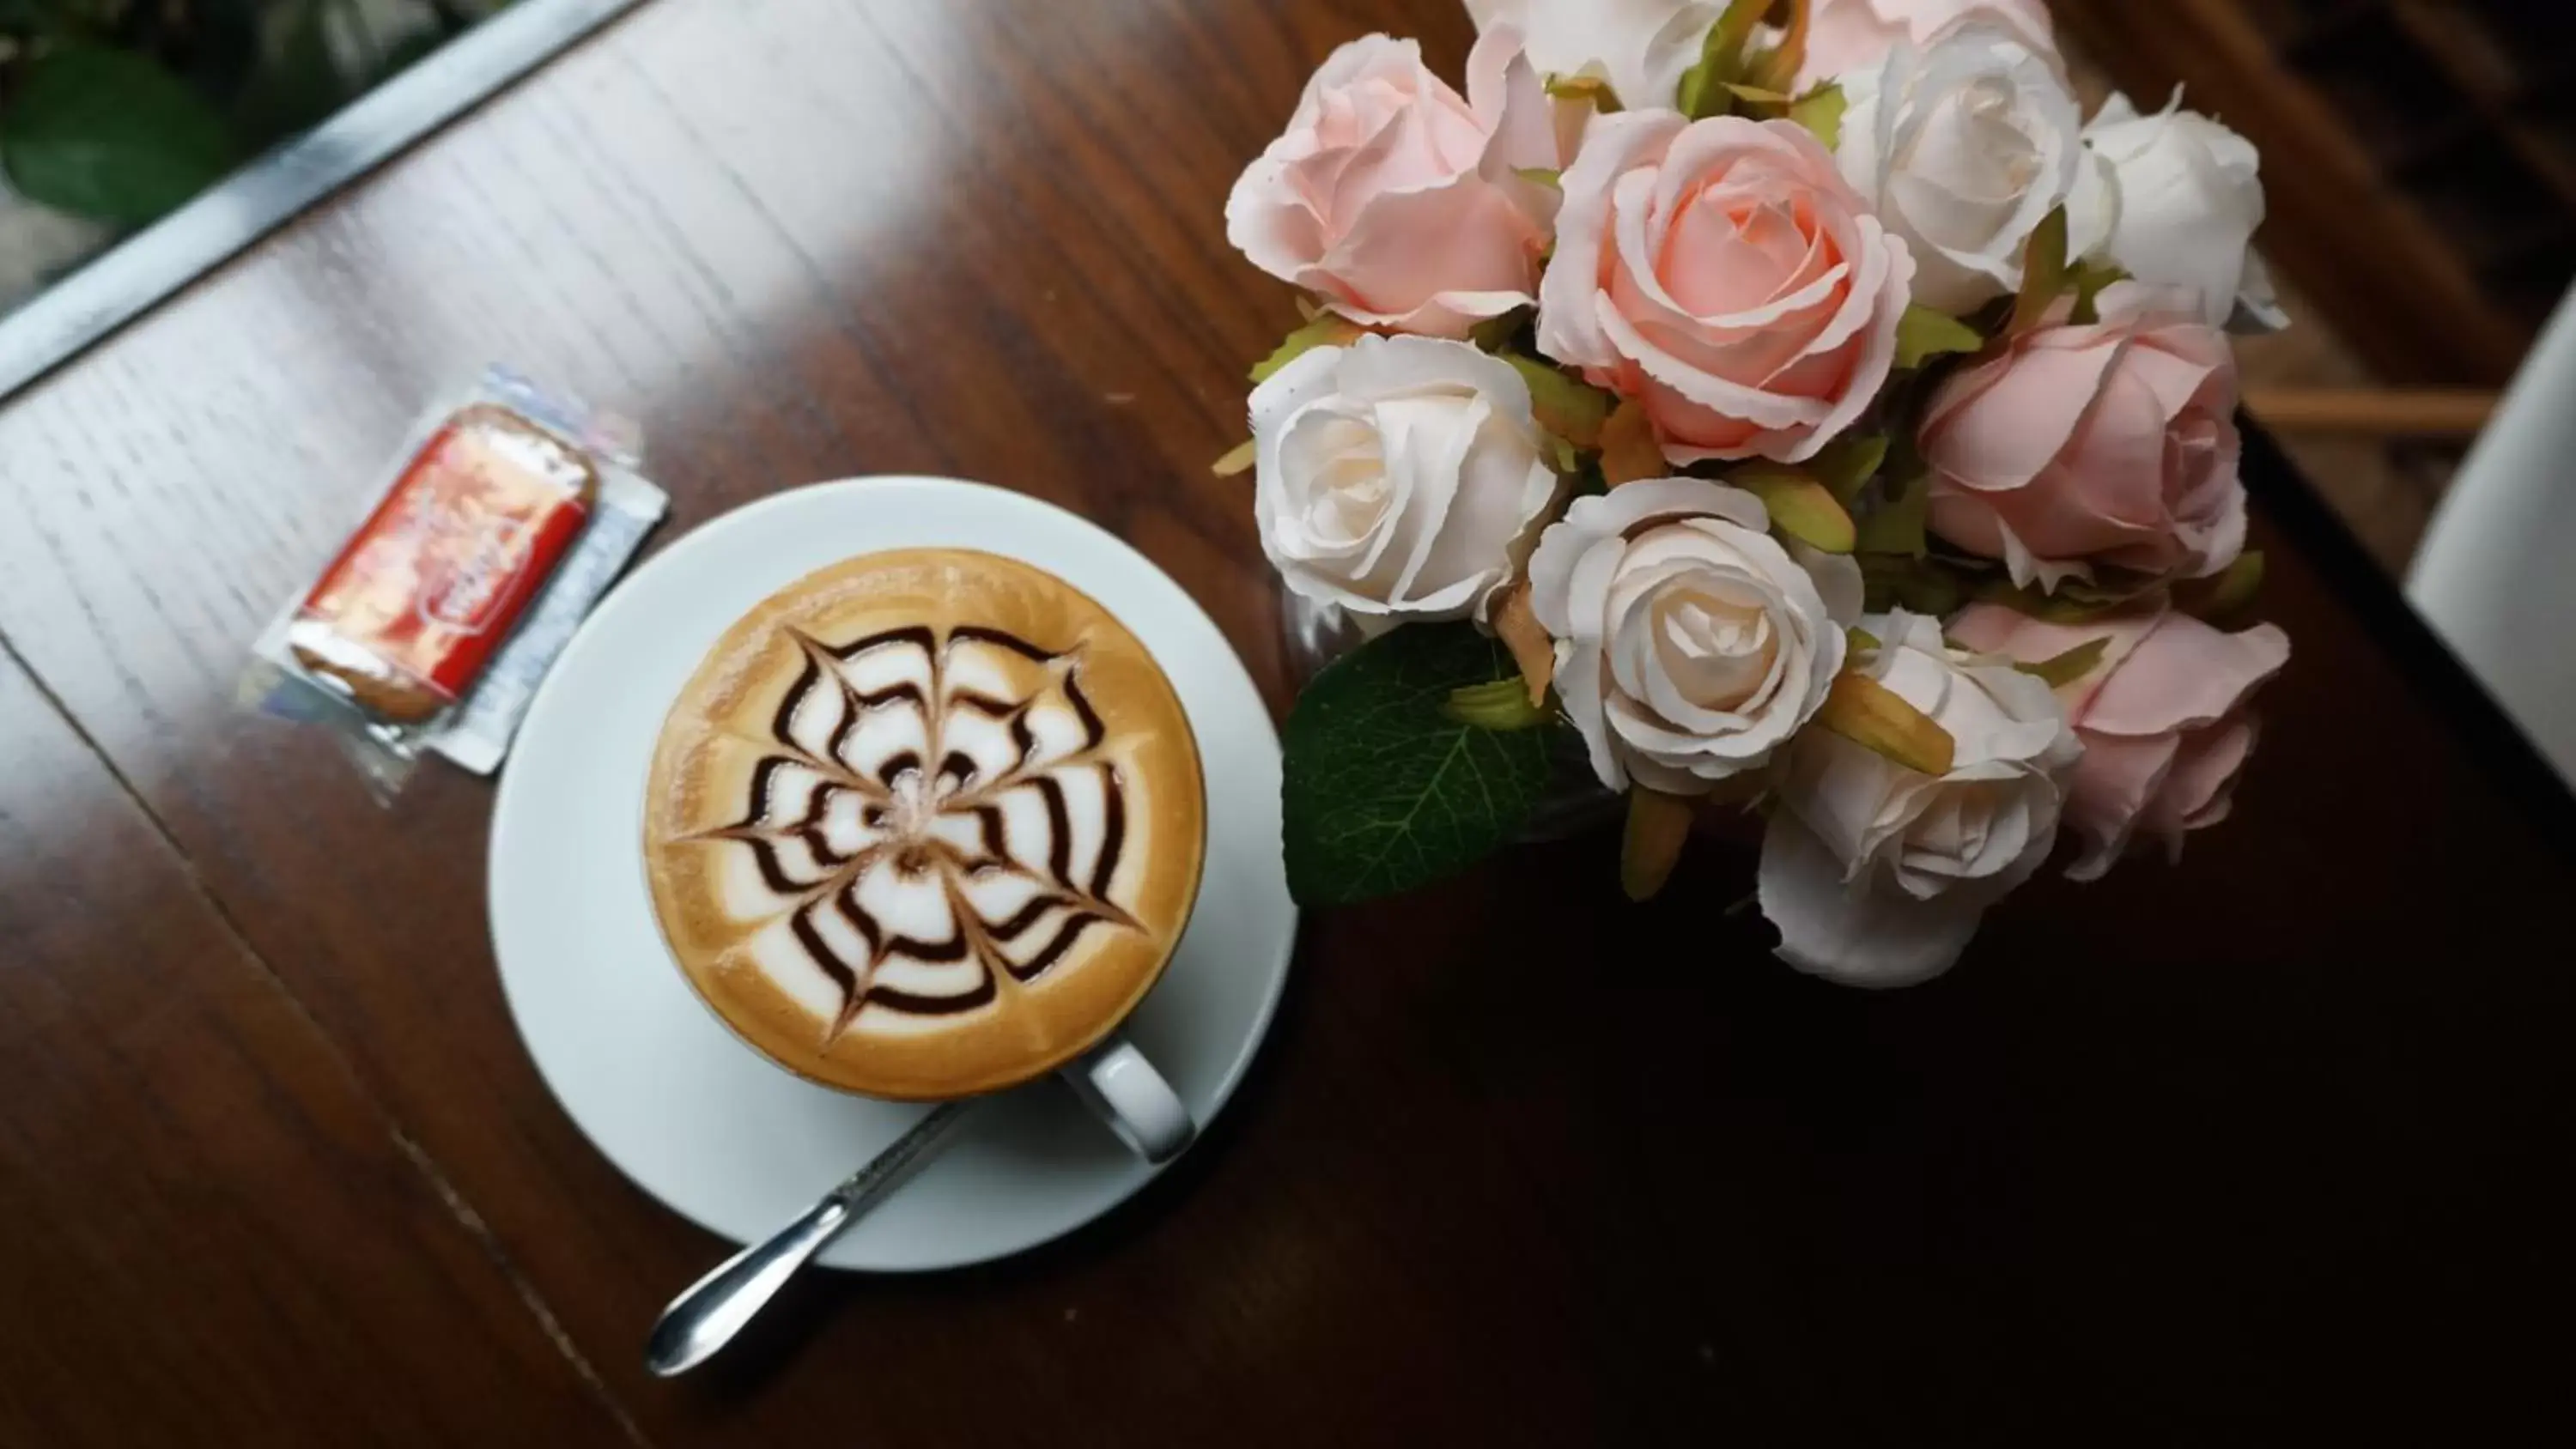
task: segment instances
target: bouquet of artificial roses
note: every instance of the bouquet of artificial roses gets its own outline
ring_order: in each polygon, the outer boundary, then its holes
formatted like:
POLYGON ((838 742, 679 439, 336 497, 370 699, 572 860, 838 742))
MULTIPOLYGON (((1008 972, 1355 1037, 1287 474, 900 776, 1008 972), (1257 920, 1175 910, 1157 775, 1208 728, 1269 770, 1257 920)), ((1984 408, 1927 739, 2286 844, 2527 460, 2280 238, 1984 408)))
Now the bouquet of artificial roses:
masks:
POLYGON ((1712 801, 1764 816, 1757 898, 1796 967, 1867 985, 1919 981, 1954 962, 1988 906, 2041 868, 2065 826, 2079 842, 2069 874, 2092 879, 2140 840, 2165 844, 2222 818, 2257 731, 2246 700, 2288 657, 2278 628, 2228 629, 2260 582, 2238 472, 2235 365, 2222 327, 2279 325, 2250 237, 2264 209, 2253 147, 2217 123, 2174 107, 2145 116, 2117 97, 2083 120, 2038 0, 1468 0, 1479 30, 1460 92, 1425 69, 1416 44, 1372 35, 1335 51, 1227 203, 1228 236, 1257 266, 1303 289, 1309 320, 1253 371, 1252 439, 1217 471, 1252 470, 1261 542, 1289 590, 1343 614, 1368 641, 1309 683, 1287 726, 1286 846, 1292 887, 1311 904, 1388 894, 1452 871, 1515 837, 1567 758, 1628 803, 1621 873, 1630 895, 1651 895, 1712 801))

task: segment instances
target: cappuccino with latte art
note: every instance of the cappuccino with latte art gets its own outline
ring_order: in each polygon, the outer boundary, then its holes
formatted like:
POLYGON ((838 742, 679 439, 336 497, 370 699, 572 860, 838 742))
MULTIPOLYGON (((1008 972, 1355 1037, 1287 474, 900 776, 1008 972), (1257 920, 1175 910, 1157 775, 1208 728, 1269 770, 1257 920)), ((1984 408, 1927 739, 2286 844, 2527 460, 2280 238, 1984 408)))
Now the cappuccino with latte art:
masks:
POLYGON ((864 556, 817 571, 763 602, 721 637, 672 706, 653 760, 644 819, 645 864, 661 928, 694 989, 737 1034, 782 1065, 830 1086, 887 1098, 938 1099, 996 1090, 1048 1073, 1105 1037, 1154 983, 1176 944, 1196 892, 1204 847, 1204 793, 1196 747, 1173 687, 1134 636, 1087 595, 1017 560, 964 549, 919 549, 864 556))

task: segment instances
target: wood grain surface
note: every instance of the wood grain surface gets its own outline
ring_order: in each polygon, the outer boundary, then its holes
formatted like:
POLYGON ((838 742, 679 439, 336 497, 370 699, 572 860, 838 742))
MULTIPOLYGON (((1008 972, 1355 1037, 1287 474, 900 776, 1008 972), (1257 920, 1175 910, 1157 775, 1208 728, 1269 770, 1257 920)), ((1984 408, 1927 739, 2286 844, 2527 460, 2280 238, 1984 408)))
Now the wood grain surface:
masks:
POLYGON ((236 710, 233 680, 259 623, 327 555, 417 408, 494 358, 636 413, 677 509, 664 539, 778 487, 857 473, 930 471, 997 481, 1077 508, 1130 539, 1204 603, 1284 706, 1275 612, 1243 493, 1205 468, 1243 435, 1243 369, 1296 320, 1288 293, 1224 245, 1223 194, 1332 45, 1372 29, 1414 34, 1453 72, 1468 35, 1451 5, 1212 0, 657 0, 0 409, 0 633, 22 670, 0 684, 0 951, 0 1444, 171 1442, 754 1445, 1585 1443, 2281 1438, 2327 1424, 2465 1426, 2524 1407, 2556 1370, 2544 1324, 2568 1294, 2568 1137, 2567 802, 2260 445, 2271 611, 2298 640, 2236 821, 2093 889, 2048 880, 2015 899, 1951 978, 1889 996, 1826 988, 1770 961, 1758 922, 1726 916, 1750 857, 1707 842, 1656 906, 1626 908, 1604 840, 1533 850, 1412 899, 1314 920, 1270 1046, 1207 1141, 1136 1203, 1064 1243, 990 1269, 918 1279, 814 1278, 746 1348, 678 1384, 647 1380, 637 1354, 654 1311, 723 1248, 638 1193, 586 1146, 536 1078, 505 1012, 483 930, 484 783, 433 768, 388 812, 312 740, 236 710))
POLYGON ((0 1444, 15 1446, 332 1442, 363 1424, 372 1443, 438 1444, 532 1436, 615 1443, 619 1412, 547 1333, 484 1227, 352 1076, 347 1062, 205 898, 185 863, 21 669, 0 657, 0 862, 0 1063, 0 1444))

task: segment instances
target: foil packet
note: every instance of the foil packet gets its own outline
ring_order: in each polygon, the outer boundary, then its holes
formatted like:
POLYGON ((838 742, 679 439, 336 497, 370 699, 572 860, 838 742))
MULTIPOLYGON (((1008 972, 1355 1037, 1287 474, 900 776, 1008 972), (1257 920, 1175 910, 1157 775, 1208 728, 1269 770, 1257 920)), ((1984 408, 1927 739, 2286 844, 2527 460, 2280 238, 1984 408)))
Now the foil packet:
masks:
POLYGON ((667 496, 640 473, 640 442, 631 421, 543 391, 513 371, 494 367, 463 393, 423 413, 356 529, 311 585, 289 598, 256 641, 242 696, 259 713, 327 729, 382 799, 399 790, 424 749, 480 774, 496 770, 539 683, 579 625, 667 511, 667 496))

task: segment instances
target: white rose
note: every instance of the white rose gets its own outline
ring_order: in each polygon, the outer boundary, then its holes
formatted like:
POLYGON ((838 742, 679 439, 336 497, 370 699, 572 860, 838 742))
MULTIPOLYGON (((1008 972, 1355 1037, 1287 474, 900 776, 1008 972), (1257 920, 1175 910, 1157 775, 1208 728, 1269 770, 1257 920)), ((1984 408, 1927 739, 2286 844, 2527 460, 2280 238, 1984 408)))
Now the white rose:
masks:
POLYGON ((1786 750, 1759 871, 1759 906, 1783 935, 1779 955, 1801 970, 1862 986, 1901 986, 1939 974, 1956 960, 1989 905, 2033 874, 2048 857, 2058 827, 2065 781, 2083 751, 2048 685, 2005 661, 1949 649, 1935 619, 1899 612, 1860 621, 1884 645, 1857 667, 1948 731, 1956 743, 1953 767, 1939 779, 1917 772, 1824 729, 1808 729, 1786 750))
POLYGON ((1801 91, 1821 82, 1878 70, 1892 49, 1902 43, 1925 44, 1943 27, 1970 16, 2011 27, 2035 48, 2055 55, 2052 21, 2043 0, 1812 0, 1804 63, 1795 86, 1801 91))
POLYGON ((1845 79, 1849 100, 1837 160, 1843 175, 1870 203, 1890 230, 1906 240, 1917 263, 1912 300, 1957 315, 2019 288, 2027 240, 2054 207, 2069 205, 2071 255, 2082 256, 2101 243, 2114 219, 2107 169, 2082 147, 2079 110, 2049 54, 2012 27, 1975 17, 1944 28, 1921 51, 1900 43, 1881 69, 1845 79))
POLYGON ((1256 511, 1264 552, 1297 594, 1351 611, 1363 628, 1380 628, 1409 619, 1482 618, 1489 595, 1518 568, 1538 522, 1555 500, 1560 480, 1546 463, 1527 385, 1511 366, 1465 343, 1424 337, 1369 335, 1346 347, 1319 347, 1297 357, 1254 390, 1248 402, 1257 452, 1256 511))
POLYGON ((1683 0, 1466 0, 1466 8, 1480 33, 1501 25, 1514 26, 1525 38, 1525 53, 1539 70, 1549 75, 1588 75, 1608 81, 1624 106, 1633 109, 1672 108, 1683 73, 1696 63, 1706 37, 1724 4, 1683 0))
POLYGON ((2113 170, 2120 202, 2107 248, 2110 257, 2138 280, 2185 288, 2193 293, 2208 324, 2276 329, 2286 322, 2273 300, 2269 279, 2247 248, 2266 211, 2256 147, 2214 119, 2179 109, 2179 94, 2159 115, 2141 116, 2123 95, 2107 99, 2084 133, 2087 146, 2113 170))
POLYGON ((1555 686, 1602 782, 1616 791, 1633 782, 1674 795, 1703 795, 1718 781, 1761 766, 1815 713, 1845 659, 1845 627, 1861 613, 1862 578, 1853 560, 1800 548, 1796 556, 1769 535, 1767 509, 1750 493, 1703 479, 1676 477, 1628 482, 1604 494, 1579 499, 1542 536, 1529 565, 1533 613, 1556 641, 1555 686))

